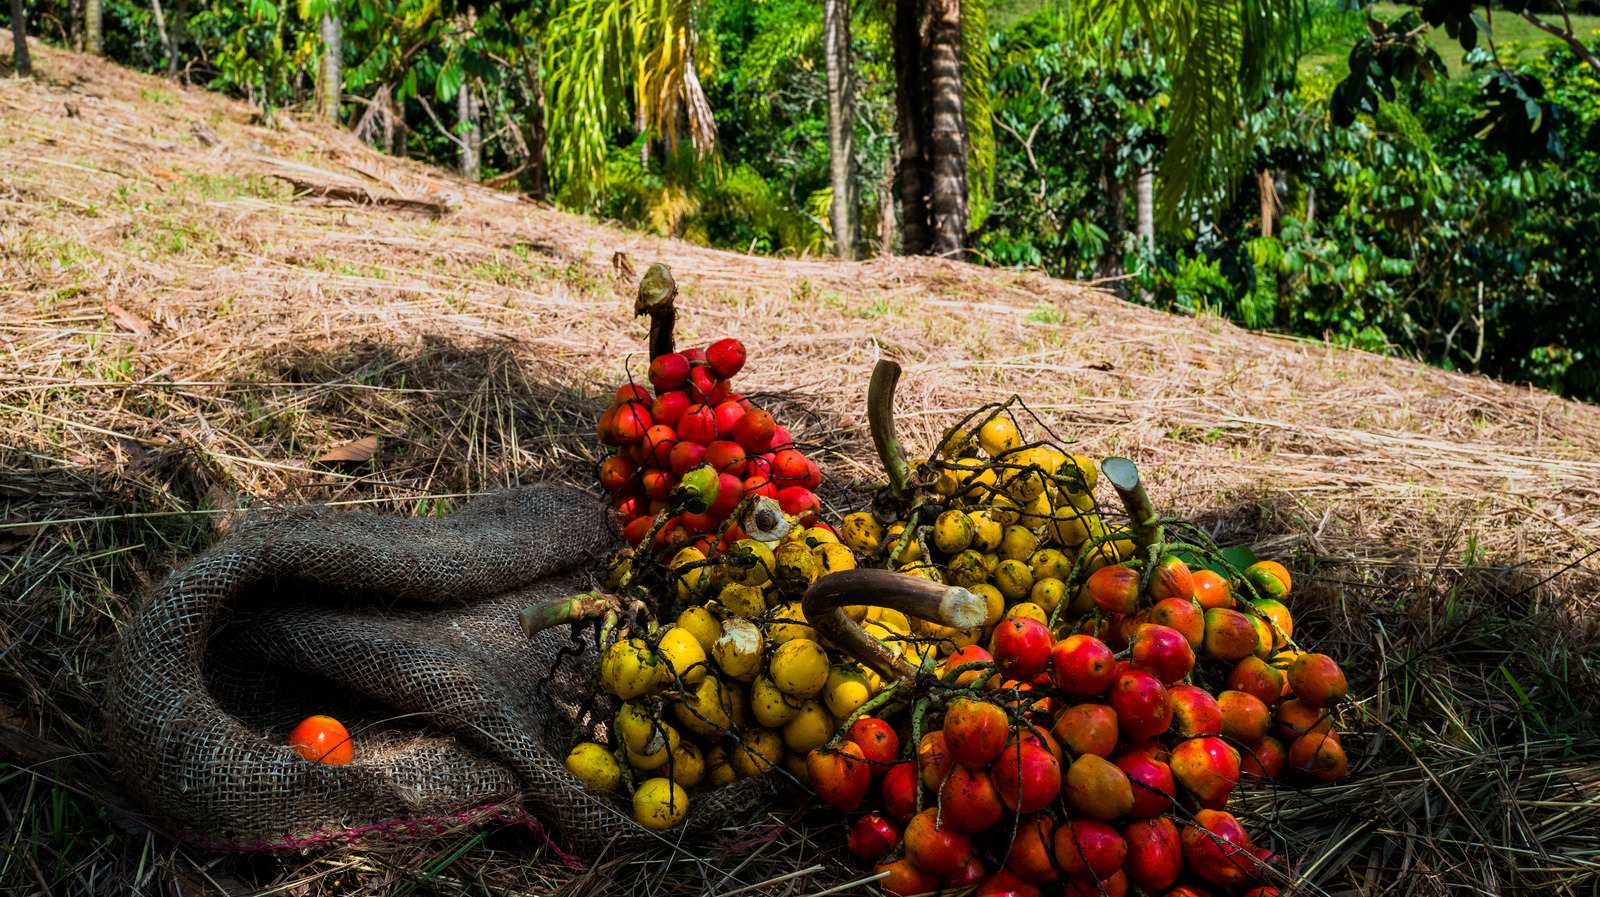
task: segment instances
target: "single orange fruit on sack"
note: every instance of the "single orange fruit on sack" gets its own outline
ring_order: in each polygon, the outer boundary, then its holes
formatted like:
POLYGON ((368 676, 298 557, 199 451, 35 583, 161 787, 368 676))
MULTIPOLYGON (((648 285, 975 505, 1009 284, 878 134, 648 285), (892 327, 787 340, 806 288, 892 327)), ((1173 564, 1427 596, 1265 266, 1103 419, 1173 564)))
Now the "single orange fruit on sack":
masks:
POLYGON ((288 745, 309 760, 330 765, 344 765, 350 763, 353 756, 352 745, 349 733, 343 725, 331 717, 324 715, 316 715, 307 718, 296 726, 289 735, 288 745))

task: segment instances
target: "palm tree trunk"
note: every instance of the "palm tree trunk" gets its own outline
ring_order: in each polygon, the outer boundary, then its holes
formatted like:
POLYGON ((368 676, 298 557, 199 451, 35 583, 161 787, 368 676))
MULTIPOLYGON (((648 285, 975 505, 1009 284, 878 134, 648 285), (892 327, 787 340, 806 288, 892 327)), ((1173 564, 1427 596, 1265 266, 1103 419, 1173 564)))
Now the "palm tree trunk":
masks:
POLYGON ((392 90, 383 97, 386 104, 384 134, 387 154, 404 159, 408 155, 407 146, 408 130, 406 125, 404 100, 397 98, 392 90))
POLYGON ((1260 198, 1260 232, 1262 237, 1272 237, 1274 232, 1274 215, 1277 205, 1277 197, 1276 188, 1272 173, 1269 169, 1264 169, 1258 173, 1258 183, 1260 198))
POLYGON ((320 100, 322 114, 335 126, 341 123, 340 111, 342 103, 343 74, 342 67, 342 23, 336 11, 330 8, 323 16, 319 24, 319 29, 324 48, 321 70, 321 95, 320 100))
POLYGON ((181 50, 185 37, 188 0, 176 0, 169 29, 171 42, 169 47, 168 68, 169 77, 175 77, 180 68, 181 50))
POLYGON ((849 0, 824 0, 824 51, 826 67, 829 152, 832 195, 830 215, 837 255, 843 260, 855 260, 857 256, 858 221, 853 148, 854 126, 849 0))
MULTIPOLYGON (((1141 252, 1148 255, 1154 252, 1154 163, 1147 163, 1137 171, 1135 186, 1135 234, 1141 252)), ((1149 304, 1154 300, 1150 291, 1141 286, 1139 290, 1140 301, 1149 304)))
POLYGON ((69 46, 76 52, 83 52, 85 41, 84 29, 85 23, 85 17, 84 0, 69 0, 68 5, 69 27, 69 46))
POLYGON ((531 42, 523 57, 525 83, 530 96, 525 117, 527 121, 526 140, 529 153, 529 168, 521 180, 521 186, 531 198, 543 200, 548 197, 549 185, 547 152, 548 134, 546 119, 544 81, 541 75, 542 45, 536 36, 531 42))
POLYGON ((457 107, 458 121, 466 125, 460 134, 459 151, 459 166, 462 176, 473 181, 479 180, 481 172, 481 133, 478 114, 478 102, 470 82, 464 82, 457 94, 457 107))
POLYGON ((26 11, 23 0, 11 0, 10 7, 14 49, 13 66, 15 73, 22 76, 31 76, 32 72, 31 59, 27 43, 26 11))
POLYGON ((85 0, 85 40, 87 52, 93 55, 100 56, 104 54, 103 35, 103 0, 85 0))
POLYGON ((896 173, 895 156, 887 153, 884 160, 884 175, 878 191, 877 256, 881 258, 893 257, 896 234, 896 224, 894 186, 896 173))
POLYGON ((895 0, 895 14, 891 36, 896 82, 896 101, 898 148, 898 172, 901 196, 901 216, 902 250, 907 256, 924 254, 929 244, 927 194, 927 173, 924 149, 927 141, 926 104, 923 76, 921 27, 922 23, 922 3, 918 0, 895 0))
POLYGON ((927 64, 930 77, 931 133, 928 150, 932 178, 930 196, 932 235, 931 250, 934 255, 959 258, 965 254, 968 225, 967 142, 963 80, 963 39, 961 21, 960 0, 928 0, 925 11, 928 48, 927 64))

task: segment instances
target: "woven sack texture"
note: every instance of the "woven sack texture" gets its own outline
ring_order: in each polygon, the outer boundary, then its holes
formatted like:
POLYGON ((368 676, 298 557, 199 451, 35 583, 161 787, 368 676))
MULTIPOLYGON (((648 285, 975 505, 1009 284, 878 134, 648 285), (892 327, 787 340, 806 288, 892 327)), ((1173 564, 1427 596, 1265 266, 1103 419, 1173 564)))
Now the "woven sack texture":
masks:
MULTIPOLYGON (((592 632, 561 626, 527 639, 515 614, 529 603, 588 590, 587 563, 613 544, 600 505, 573 489, 533 485, 479 499, 449 517, 420 519, 309 508, 242 525, 230 537, 166 579, 123 631, 106 697, 110 749, 130 786, 165 823, 190 842, 231 850, 297 847, 331 838, 428 836, 480 820, 529 815, 553 828, 557 841, 582 856, 647 845, 658 837, 630 820, 626 797, 589 790, 562 765, 576 724, 586 736, 603 738, 611 704, 591 699, 592 632), (314 712, 334 715, 351 729, 355 758, 344 767, 312 763, 285 745, 287 730, 314 712)), ((671 840, 709 834, 730 814, 750 808, 770 786, 749 780, 695 796, 688 820, 671 840)))

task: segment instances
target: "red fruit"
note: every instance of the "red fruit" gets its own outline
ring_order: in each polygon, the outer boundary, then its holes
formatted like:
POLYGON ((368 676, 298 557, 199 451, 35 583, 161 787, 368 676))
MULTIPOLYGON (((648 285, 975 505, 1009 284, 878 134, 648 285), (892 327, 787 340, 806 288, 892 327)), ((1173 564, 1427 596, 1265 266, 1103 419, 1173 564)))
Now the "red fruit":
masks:
POLYGON ((998 672, 1005 678, 1031 683, 1045 669, 1050 659, 1054 639, 1048 627, 1039 621, 1024 617, 1007 617, 994 627, 989 650, 995 660, 998 672))
POLYGON ((1197 874, 1207 882, 1220 885, 1231 885, 1243 882, 1255 863, 1249 838, 1235 817, 1228 813, 1209 809, 1202 809, 1196 813, 1194 820, 1184 825, 1181 834, 1184 855, 1197 874))
POLYGON ((708 445, 703 460, 720 473, 726 473, 743 479, 745 475, 746 461, 746 454, 743 448, 734 442, 725 440, 715 440, 708 445))
POLYGON ((746 468, 744 474, 746 478, 756 477, 771 480, 772 456, 768 453, 757 455, 747 456, 746 468))
POLYGON ((1127 850, 1126 842, 1116 829, 1104 822, 1076 817, 1059 826, 1054 833, 1055 860, 1069 877, 1077 880, 1092 882, 1108 878, 1123 866, 1127 850))
POLYGON ((632 485, 632 479, 637 472, 638 468, 632 461, 620 456, 611 456, 601 463, 599 474, 601 484, 607 491, 614 494, 619 493, 632 485))
POLYGON ((770 479, 760 476, 751 476, 742 481, 743 494, 747 496, 759 495, 774 499, 778 499, 779 491, 776 486, 771 483, 770 479))
POLYGON ((654 541, 654 549, 659 552, 674 544, 686 543, 693 538, 693 534, 682 521, 681 516, 670 518, 658 532, 654 541))
POLYGON ((657 424, 650 427, 642 443, 647 453, 645 464, 660 469, 670 469, 670 455, 678 440, 675 432, 672 427, 662 424, 657 424))
POLYGON ((851 726, 846 737, 857 744, 868 762, 873 780, 878 780, 897 761, 899 750, 899 738, 892 726, 883 720, 871 717, 862 717, 851 726))
POLYGON ((744 495, 743 482, 733 475, 724 473, 719 475, 719 490, 717 498, 708 509, 708 513, 717 518, 725 518, 733 512, 744 495))
POLYGON ((1181 737, 1222 734, 1223 729, 1222 712, 1215 698, 1208 692, 1196 686, 1184 685, 1172 685, 1168 690, 1172 714, 1171 733, 1181 737))
POLYGON ((847 837, 847 846, 851 854, 859 861, 866 863, 872 863, 897 848, 901 838, 900 828, 891 821, 878 813, 870 813, 857 821, 851 828, 847 837))
POLYGON ((715 441, 717 436, 715 412, 712 408, 703 404, 694 404, 683 410, 676 427, 680 439, 706 446, 715 441))
POLYGON ((653 420, 646 406, 637 402, 619 406, 613 425, 616 436, 621 445, 636 445, 643 441, 648 430, 653 424, 653 420))
MULTIPOLYGON (((1012 738, 1026 745, 1032 745, 1046 749, 1055 759, 1059 766, 1063 760, 1063 755, 1061 747, 1045 729, 1027 723, 1019 728, 1012 738)), ((1008 746, 1012 743, 1008 739, 1008 746)))
POLYGON ((1112 685, 1109 696, 1110 704, 1117 714, 1121 730, 1125 738, 1136 741, 1154 737, 1168 730, 1172 717, 1172 709, 1167 691, 1153 675, 1139 670, 1129 670, 1119 675, 1112 685))
POLYGON ((1174 884, 1182 871, 1183 853, 1179 830, 1169 817, 1160 816, 1133 822, 1122 830, 1127 849, 1124 867, 1133 883, 1151 892, 1159 891, 1174 884))
MULTIPOLYGON (((714 407, 728 402, 731 394, 731 385, 727 380, 719 380, 714 381, 712 388, 706 395, 706 402, 714 407)), ((745 400, 734 403, 746 411, 752 410, 752 404, 745 400)))
POLYGON ((346 765, 353 759, 353 751, 351 739, 346 727, 332 717, 324 715, 315 715, 302 720, 291 732, 287 741, 287 745, 307 760, 328 765, 346 765))
POLYGON ((1110 758, 1114 761, 1130 754, 1144 754, 1163 763, 1167 763, 1170 759, 1170 753, 1160 740, 1153 738, 1136 741, 1121 741, 1113 752, 1110 758))
POLYGON ((1105 880, 1097 882, 1069 881, 1062 889, 1062 897, 1125 897, 1128 892, 1128 877, 1121 869, 1105 880))
POLYGON ((926 894, 938 889, 938 877, 916 865, 907 857, 892 862, 880 863, 873 868, 875 873, 889 873, 885 877, 878 880, 875 884, 884 893, 893 897, 910 897, 914 895, 926 894))
POLYGON ((687 388, 692 398, 699 402, 714 406, 719 405, 719 400, 712 397, 720 381, 709 368, 702 366, 694 366, 691 371, 687 388))
POLYGON ((1267 705, 1254 696, 1243 691, 1227 690, 1217 696, 1217 704, 1222 717, 1222 736, 1241 745, 1253 747, 1258 744, 1271 733, 1273 724, 1272 715, 1267 705))
POLYGON ((1287 748, 1276 738, 1270 736, 1263 739, 1260 744, 1240 750, 1241 776, 1275 781, 1281 778, 1287 766, 1287 748))
POLYGON ((759 409, 746 412, 735 403, 730 403, 742 413, 735 419, 731 427, 732 438, 751 453, 760 453, 768 451, 774 442, 775 422, 769 413, 759 409))
POLYGON ((612 501, 612 507, 625 524, 646 513, 645 498, 635 493, 634 494, 620 495, 612 501))
POLYGON ((1258 657, 1250 656, 1240 660, 1230 672, 1226 681, 1227 688, 1252 695, 1269 707, 1276 702, 1283 693, 1286 686, 1286 680, 1282 672, 1258 657))
MULTIPOLYGON (((968 663, 993 661, 992 655, 980 645, 973 644, 956 650, 943 662, 941 676, 947 671, 955 670, 968 663)), ((953 684, 963 686, 975 684, 984 673, 975 669, 960 673, 953 684)), ((999 686, 998 676, 990 676, 989 686, 999 686)))
POLYGON ((1051 818, 1043 814, 1019 818, 1006 859, 1006 868, 1019 878, 1027 882, 1042 883, 1055 881, 1059 876, 1052 858, 1055 826, 1051 818))
POLYGON ((1344 700, 1348 691, 1346 677, 1336 662, 1326 655, 1314 653, 1300 654, 1289 666, 1287 672, 1288 685, 1295 697, 1311 707, 1320 708, 1332 707, 1344 700))
POLYGON ((676 427, 683 414, 691 405, 688 395, 681 391, 662 392, 651 406, 652 417, 655 421, 669 426, 676 427))
POLYGON ((909 819, 916 811, 916 797, 921 784, 917 764, 910 761, 893 764, 883 775, 879 786, 880 800, 884 812, 897 819, 904 820, 909 819))
MULTIPOLYGON (((792 437, 787 428, 781 425, 776 425, 772 444, 774 451, 793 447, 792 437)), ((748 399, 738 396, 730 396, 729 400, 738 401, 750 411, 748 399)))
POLYGON ((831 805, 846 812, 854 811, 866 794, 871 784, 870 768, 860 747, 851 741, 845 740, 832 749, 822 748, 813 749, 808 755, 806 763, 811 785, 818 796, 831 805))
POLYGON ((1165 763, 1145 753, 1135 752, 1123 756, 1114 761, 1116 766, 1124 772, 1130 781, 1134 797, 1134 805, 1127 815, 1141 818, 1154 817, 1169 809, 1177 792, 1176 782, 1170 767, 1165 763))
POLYGON ((714 406, 714 413, 717 424, 717 434, 719 439, 728 440, 734 440, 733 433, 735 425, 747 412, 735 402, 723 402, 714 406))
POLYGON ((1195 659, 1194 651, 1186 637, 1178 630, 1162 625, 1146 624, 1138 627, 1131 648, 1132 667, 1150 672, 1165 685, 1177 682, 1189 674, 1194 667, 1195 659))
POLYGON ((1240 777, 1240 760, 1238 752, 1219 737, 1199 737, 1184 741, 1173 748, 1170 765, 1175 780, 1193 799, 1196 804, 1209 810, 1220 810, 1224 805, 1240 777))
POLYGON ((1076 634, 1067 637, 1054 645, 1050 652, 1053 681, 1056 687, 1070 695, 1087 697, 1103 693, 1111 684, 1115 677, 1115 660, 1111 649, 1103 642, 1091 636, 1076 634))
POLYGON ((1109 706, 1097 704, 1080 704, 1063 710, 1051 732, 1073 757, 1086 754, 1108 758, 1117 745, 1119 729, 1116 714, 1109 706))
POLYGON ((646 388, 640 385, 629 383, 619 387, 615 395, 615 404, 620 406, 629 403, 642 403, 647 405, 652 402, 652 396, 646 388))
POLYGON ((691 533, 704 534, 715 532, 720 527, 721 518, 708 512, 686 512, 679 515, 679 520, 691 533))
POLYGON ((1022 880, 1008 869, 1001 869, 989 876, 978 888, 974 897, 1041 897, 1041 891, 1036 885, 1022 880))
POLYGON ((976 772, 957 762, 951 769, 939 789, 940 822, 962 832, 975 833, 988 830, 999 823, 1006 810, 1001 797, 986 771, 981 768, 976 772))
POLYGON ((1270 886, 1260 886, 1251 889, 1243 893, 1242 897, 1280 897, 1281 892, 1278 888, 1270 886))
POLYGON ((665 501, 671 489, 678 484, 679 478, 666 471, 655 469, 646 469, 641 476, 641 480, 645 494, 648 498, 665 501))
POLYGON ((597 424, 597 432, 603 444, 609 446, 617 446, 621 444, 615 429, 615 419, 620 406, 612 406, 601 416, 597 424))
POLYGON ((667 391, 680 390, 687 384, 690 374, 690 362, 680 353, 669 353, 656 357, 650 364, 647 376, 658 395, 667 391))
POLYGON ((903 835, 907 859, 922 869, 936 876, 953 875, 972 860, 973 850, 970 835, 940 823, 937 808, 928 808, 912 817, 907 824, 903 835))
POLYGON ((687 348, 680 351, 691 363, 698 362, 706 362, 706 353, 704 349, 698 348, 687 348))
POLYGON ((958 763, 972 769, 982 769, 999 757, 1009 737, 1009 722, 1005 711, 995 704, 962 698, 951 704, 946 714, 942 728, 947 749, 958 763))
POLYGON ((776 452, 772 466, 772 479, 781 488, 804 485, 808 473, 807 460, 801 451, 793 449, 783 449, 776 452))
POLYGON ((947 891, 964 889, 977 885, 988 877, 988 869, 981 859, 975 856, 967 865, 957 872, 949 876, 941 877, 940 882, 941 889, 947 891))
POLYGON ((1101 608, 1113 613, 1132 614, 1138 609, 1139 572, 1122 564, 1102 568, 1094 572, 1087 581, 1087 587, 1092 598, 1101 608))
POLYGON ((1236 604, 1231 592, 1231 587, 1227 579, 1211 570, 1203 569, 1192 572, 1192 582, 1196 601, 1204 611, 1213 608, 1233 608, 1236 604))
POLYGON ((940 730, 934 730, 925 734, 918 745, 917 756, 918 769, 923 785, 929 789, 936 792, 950 772, 955 762, 947 748, 944 733, 940 730))
POLYGON ((801 485, 808 489, 815 490, 821 485, 821 476, 819 466, 813 461, 806 458, 807 473, 801 485))
POLYGON ((1151 608, 1149 622, 1174 629, 1181 633, 1192 649, 1198 649, 1203 642, 1204 632, 1204 621, 1203 610, 1192 601, 1175 598, 1170 598, 1158 602, 1151 608))
POLYGON ((746 357, 745 346, 738 340, 731 337, 712 342, 705 350, 705 359, 720 378, 731 379, 741 370, 745 363, 746 357))
POLYGON ((1324 783, 1335 781, 1343 777, 1347 770, 1348 762, 1337 731, 1308 733, 1295 740, 1287 749, 1287 767, 1324 783))
POLYGON ((1158 561, 1149 586, 1150 596, 1157 601, 1173 598, 1187 600, 1194 598, 1194 584, 1190 570, 1182 560, 1172 555, 1166 555, 1158 561))
POLYGON ((1019 813, 1034 813, 1052 804, 1061 788, 1061 774, 1060 761, 1046 748, 1019 738, 1012 741, 995 761, 990 771, 990 775, 1006 806, 1019 813))
POLYGON ((631 546, 637 548, 654 521, 650 516, 638 516, 625 525, 623 535, 626 542, 631 546))
POLYGON ((788 487, 778 491, 777 500, 784 513, 799 518, 801 523, 809 526, 819 518, 821 511, 820 502, 812 491, 801 487, 788 487))

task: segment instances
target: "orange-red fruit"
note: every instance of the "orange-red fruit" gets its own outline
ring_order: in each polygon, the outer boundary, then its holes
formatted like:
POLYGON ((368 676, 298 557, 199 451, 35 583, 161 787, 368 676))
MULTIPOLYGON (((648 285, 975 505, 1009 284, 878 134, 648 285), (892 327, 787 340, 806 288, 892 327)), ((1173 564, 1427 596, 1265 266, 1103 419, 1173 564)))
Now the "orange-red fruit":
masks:
POLYGON ((1053 841, 1056 861, 1069 878, 1092 882, 1108 878, 1122 867, 1127 853, 1127 843, 1116 829, 1102 821, 1070 817, 1066 823, 1056 828, 1053 841))
POLYGON ((1195 664, 1195 654, 1186 637, 1176 629, 1156 624, 1146 624, 1138 627, 1131 645, 1132 667, 1149 672, 1165 685, 1177 682, 1190 673, 1195 664))
POLYGON ((1031 683, 1044 670, 1050 659, 1054 638, 1048 627, 1039 621, 1024 617, 1009 617, 996 624, 991 638, 990 651, 996 663, 998 673, 1005 678, 1031 683))
POLYGON ((1172 709, 1168 692, 1154 676, 1144 671, 1128 670, 1119 675, 1111 686, 1109 701, 1117 715, 1121 732, 1125 738, 1136 741, 1154 737, 1168 730, 1172 719, 1172 709))
POLYGON ((1281 892, 1278 888, 1270 886, 1260 886, 1251 889, 1243 893, 1242 897, 1280 897, 1281 892))
POLYGON ((1107 705, 1095 704, 1080 704, 1068 708, 1061 713, 1052 730, 1057 741, 1074 757, 1085 753, 1108 758, 1118 742, 1118 723, 1115 711, 1107 705))
POLYGON ((1007 869, 1024 881, 1039 883, 1055 881, 1059 876, 1052 857, 1055 826, 1051 818, 1043 814, 1025 816, 1018 820, 1016 832, 1012 839, 1006 861, 1007 869))
POLYGON ((916 764, 910 761, 893 764, 884 774, 879 784, 880 802, 884 812, 897 819, 905 821, 915 814, 917 793, 921 786, 921 781, 916 764))
POLYGON ((1188 792, 1199 806, 1213 810, 1222 809, 1240 777, 1240 758, 1238 752, 1219 737, 1201 737, 1184 741, 1173 748, 1170 766, 1177 783, 1188 792))
POLYGON ((1288 748, 1287 766, 1296 772, 1305 774, 1321 782, 1331 782, 1343 777, 1347 769, 1347 760, 1337 731, 1308 733, 1295 740, 1288 748))
POLYGON ((876 881, 875 886, 891 897, 909 897, 928 893, 936 890, 939 885, 937 876, 917 866, 910 858, 906 857, 898 860, 880 863, 873 868, 875 873, 888 872, 887 876, 876 881))
POLYGON ((1169 809, 1177 792, 1176 782, 1169 765, 1146 753, 1134 752, 1118 758, 1114 763, 1128 777, 1134 797, 1134 804, 1127 814, 1134 817, 1145 818, 1159 815, 1169 809))
POLYGON ((1217 701, 1209 692, 1196 686, 1186 685, 1172 685, 1168 689, 1172 710, 1171 733, 1184 738, 1202 735, 1217 735, 1223 731, 1223 717, 1217 701))
POLYGON ((1106 879, 1098 882, 1085 882, 1073 880, 1066 883, 1061 890, 1062 897, 1126 897, 1129 889, 1129 879, 1124 871, 1119 870, 1106 879))
POLYGON ((352 743, 348 732, 344 726, 334 718, 324 715, 314 715, 300 722, 290 733, 287 741, 288 745, 308 760, 329 765, 344 765, 350 763, 353 757, 352 743))
POLYGON ((1256 746, 1272 732, 1272 714, 1265 703, 1249 693, 1227 689, 1216 698, 1216 703, 1221 713, 1222 721, 1221 733, 1224 737, 1250 747, 1256 746))
POLYGON ((925 734, 918 746, 917 761, 922 783, 925 787, 937 792, 955 761, 948 751, 945 734, 938 729, 925 734))
POLYGON ((1204 629, 1203 609, 1193 601, 1175 598, 1168 598, 1157 603, 1149 610, 1149 623, 1168 627, 1181 633, 1192 649, 1198 650, 1203 643, 1204 629))
POLYGON ((1330 713, 1323 709, 1314 707, 1299 699, 1290 699, 1279 703, 1274 711, 1275 735, 1287 744, 1306 733, 1331 731, 1332 726, 1330 713))
POLYGON ((1207 882, 1220 885, 1241 884, 1256 865, 1249 838, 1236 818, 1229 813, 1207 809, 1196 812, 1194 820, 1183 827, 1181 836, 1185 857, 1198 875, 1207 882))
POLYGON ((1245 577, 1260 591, 1266 593, 1262 596, 1280 599, 1292 589, 1292 579, 1286 568, 1280 563, 1273 561, 1259 561, 1245 570, 1245 577))
POLYGON ((1214 607, 1231 608, 1236 604, 1231 587, 1227 579, 1213 571, 1204 569, 1192 572, 1192 579, 1196 601, 1204 611, 1214 607))
POLYGON ((1113 761, 1132 754, 1144 754, 1165 764, 1170 761, 1170 752, 1167 748, 1159 739, 1152 738, 1136 741, 1120 741, 1110 757, 1113 761))
POLYGON ((962 698, 951 703, 942 726, 946 748, 956 762, 971 769, 982 769, 995 760, 1004 748, 1009 735, 1009 722, 1005 711, 995 704, 962 698))
POLYGON ((831 805, 846 812, 854 811, 865 796, 871 784, 870 769, 860 747, 851 741, 845 740, 832 749, 824 748, 813 749, 807 756, 806 764, 811 786, 820 798, 831 805))
POLYGON ((1048 748, 1019 737, 1006 746, 990 770, 990 775, 1005 805, 1018 813, 1034 813, 1052 803, 1061 789, 1061 771, 1059 761, 1048 748))
POLYGON ((1289 688, 1298 699, 1313 707, 1324 708, 1335 706, 1346 697, 1348 689, 1345 675, 1336 662, 1326 655, 1313 653, 1299 655, 1290 665, 1287 674, 1289 688))
POLYGON ((732 379, 744 366, 746 359, 746 350, 742 342, 734 338, 725 338, 711 343, 704 352, 704 359, 719 378, 726 380, 732 379))
MULTIPOLYGON (((968 663, 981 662, 992 662, 994 658, 984 647, 974 644, 956 650, 944 661, 944 670, 954 670, 968 663)), ((977 682, 982 674, 981 670, 969 670, 958 675, 955 684, 959 686, 970 686, 977 682)), ((989 685, 997 687, 1000 681, 998 675, 991 675, 989 685)))
POLYGON ((1268 736, 1260 744, 1241 750, 1241 776, 1275 781, 1282 777, 1287 765, 1287 750, 1283 743, 1276 738, 1268 736))
POLYGON ((636 445, 643 441, 646 433, 654 422, 647 407, 642 404, 630 403, 619 407, 612 425, 616 437, 621 445, 636 445))
POLYGON ((1086 635, 1074 634, 1056 643, 1050 650, 1052 680, 1057 688, 1070 695, 1086 697, 1100 694, 1110 686, 1116 675, 1116 663, 1111 649, 1099 639, 1086 635))
POLYGON ((999 823, 1005 812, 1005 806, 998 791, 986 771, 981 768, 976 772, 957 762, 939 789, 940 819, 942 823, 962 832, 975 833, 985 831, 999 823))
POLYGON ((1149 588, 1151 597, 1157 601, 1173 598, 1188 600, 1194 598, 1194 586, 1191 572, 1183 560, 1171 555, 1166 555, 1159 560, 1153 573, 1149 588))
POLYGON ((1286 680, 1282 672, 1259 657, 1251 656, 1239 660, 1227 677, 1226 684, 1228 689, 1244 692, 1253 696, 1269 707, 1276 702, 1284 689, 1286 680))
POLYGON ((647 405, 653 401, 649 390, 639 384, 629 383, 619 386, 615 394, 614 404, 619 406, 629 403, 643 403, 647 405))
POLYGON ((975 886, 988 878, 989 872, 987 867, 982 860, 975 856, 968 864, 954 874, 940 878, 940 889, 946 891, 963 889, 975 886))
POLYGON ((1127 775, 1115 764, 1097 756, 1086 754, 1076 759, 1068 769, 1061 792, 1070 807, 1084 816, 1099 820, 1107 820, 1128 814, 1134 807, 1133 787, 1127 775))
POLYGON ((602 462, 599 472, 601 484, 609 492, 615 494, 620 492, 625 488, 631 485, 630 481, 639 468, 630 460, 619 455, 613 455, 602 462))
POLYGON ((1092 599, 1100 607, 1109 612, 1127 614, 1134 613, 1138 607, 1139 572, 1124 565, 1112 565, 1096 571, 1087 579, 1087 588, 1092 599))
POLYGON ((1178 827, 1169 817, 1159 816, 1134 822, 1122 830, 1127 852, 1124 867, 1133 883, 1151 893, 1171 886, 1181 874, 1183 861, 1183 849, 1178 827))
POLYGON ((846 736, 849 740, 857 744, 868 763, 873 780, 879 779, 898 758, 899 748, 899 738, 893 727, 883 720, 871 717, 864 717, 853 723, 846 736))
POLYGON ((1041 891, 1036 885, 1022 880, 1007 869, 1001 869, 991 875, 981 883, 975 893, 975 897, 1041 897, 1041 891))
POLYGON ((1204 616, 1206 625, 1200 654, 1208 659, 1227 660, 1238 660, 1255 653, 1260 644, 1259 634, 1253 619, 1238 611, 1224 608, 1214 608, 1206 611, 1204 616))
POLYGON ((940 823, 937 808, 928 808, 917 814, 907 823, 903 836, 907 858, 920 868, 936 876, 952 875, 969 863, 974 855, 970 835, 940 823))
POLYGON ((847 848, 857 860, 866 863, 874 862, 895 849, 900 843, 900 828, 891 820, 878 813, 869 813, 857 821, 851 828, 847 836, 847 848))

